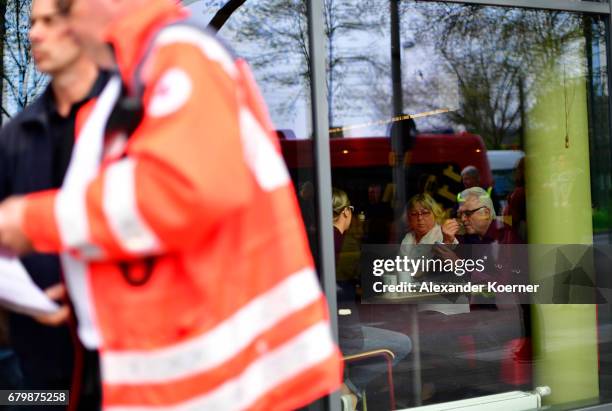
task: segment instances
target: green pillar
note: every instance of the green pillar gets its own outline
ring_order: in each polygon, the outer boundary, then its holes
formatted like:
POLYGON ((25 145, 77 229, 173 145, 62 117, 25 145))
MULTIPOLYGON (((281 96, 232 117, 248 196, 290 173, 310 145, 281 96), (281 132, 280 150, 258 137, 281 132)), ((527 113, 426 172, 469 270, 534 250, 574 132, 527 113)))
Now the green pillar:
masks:
MULTIPOLYGON (((530 107, 526 113, 526 127, 525 131, 527 216, 529 244, 592 244, 592 220, 590 186, 588 122, 586 80, 582 47, 567 47, 573 50, 566 52, 535 74, 537 79, 531 89, 530 107)), ((539 386, 545 385, 551 387, 552 394, 543 400, 548 404, 560 404, 599 396, 596 321, 596 309, 594 305, 533 305, 534 385, 539 386)), ((530 252, 530 267, 533 280, 537 281, 555 269, 554 262, 530 252)))

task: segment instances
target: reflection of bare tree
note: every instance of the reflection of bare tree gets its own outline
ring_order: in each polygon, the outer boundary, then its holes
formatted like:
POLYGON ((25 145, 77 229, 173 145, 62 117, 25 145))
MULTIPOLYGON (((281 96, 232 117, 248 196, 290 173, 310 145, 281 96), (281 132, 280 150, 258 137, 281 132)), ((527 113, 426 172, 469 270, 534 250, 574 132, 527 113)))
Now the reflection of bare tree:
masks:
MULTIPOLYGON (((3 39, 5 38, 5 17, 7 5, 7 0, 0 0, 0 38, 3 39)), ((0 78, 4 78, 4 41, 2 41, 2 47, 0 47, 0 78)), ((0 103, 4 101, 4 94, 2 84, 0 84, 0 103)), ((0 114, 0 126, 2 123, 2 114, 0 114)))
MULTIPOLYGON (((528 94, 530 86, 548 72, 546 68, 561 64, 575 68, 584 66, 584 61, 559 62, 560 57, 571 47, 581 47, 578 39, 583 38, 582 21, 580 16, 565 12, 546 11, 440 3, 407 3, 402 10, 404 21, 408 22, 404 28, 421 44, 427 44, 439 55, 447 70, 456 76, 460 99, 459 108, 448 115, 451 121, 481 135, 489 148, 498 148, 519 136, 521 127, 521 112, 530 105, 528 94)), ((581 74, 574 72, 572 76, 581 74)))
POLYGON ((3 44, 3 65, 2 76, 5 86, 2 104, 2 115, 9 117, 23 109, 43 91, 47 81, 47 77, 38 72, 34 66, 28 37, 31 0, 7 0, 6 8, 3 44))
MULTIPOLYGON (((302 93, 310 88, 310 62, 308 44, 307 11, 307 0, 254 0, 245 3, 241 11, 229 20, 227 29, 235 32, 235 39, 238 44, 242 42, 251 46, 244 54, 258 74, 258 80, 268 84, 289 87, 297 86, 302 93)), ((324 19, 326 30, 328 60, 327 81, 330 125, 333 121, 332 112, 352 106, 360 97, 347 83, 348 75, 357 68, 366 73, 372 67, 380 69, 381 64, 360 41, 360 47, 347 47, 351 42, 351 36, 366 36, 380 31, 385 9, 381 10, 379 3, 373 0, 324 0, 324 19)), ((302 96, 296 94, 293 99, 285 104, 291 104, 302 96)))
MULTIPOLYGON (((483 52, 476 56, 469 56, 461 61, 449 65, 458 78, 458 86, 461 98, 459 110, 449 113, 450 119, 455 123, 464 125, 467 129, 472 130, 483 137, 488 147, 493 148, 499 148, 506 137, 516 133, 519 124, 521 107, 518 96, 519 92, 520 72, 519 67, 513 66, 507 59, 495 65, 489 64, 483 52)), ((449 59, 445 54, 445 58, 449 59)))

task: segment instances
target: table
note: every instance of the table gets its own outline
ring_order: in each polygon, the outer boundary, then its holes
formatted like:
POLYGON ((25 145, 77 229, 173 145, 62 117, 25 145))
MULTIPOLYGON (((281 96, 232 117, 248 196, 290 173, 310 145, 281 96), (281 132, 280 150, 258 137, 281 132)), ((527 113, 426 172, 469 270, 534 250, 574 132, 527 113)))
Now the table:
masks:
MULTIPOLYGON (((414 367, 413 372, 413 388, 415 399, 415 406, 423 405, 421 396, 422 388, 421 363, 420 334, 418 316, 418 312, 427 310, 440 312, 446 315, 452 315, 465 313, 470 311, 469 306, 469 298, 465 295, 459 296, 455 303, 450 303, 445 299, 439 303, 431 303, 432 299, 444 296, 440 293, 416 293, 396 295, 382 295, 368 298, 367 302, 371 304, 402 304, 410 307, 410 317, 411 335, 413 350, 414 367)), ((463 293, 446 293, 445 295, 458 295, 463 293)))

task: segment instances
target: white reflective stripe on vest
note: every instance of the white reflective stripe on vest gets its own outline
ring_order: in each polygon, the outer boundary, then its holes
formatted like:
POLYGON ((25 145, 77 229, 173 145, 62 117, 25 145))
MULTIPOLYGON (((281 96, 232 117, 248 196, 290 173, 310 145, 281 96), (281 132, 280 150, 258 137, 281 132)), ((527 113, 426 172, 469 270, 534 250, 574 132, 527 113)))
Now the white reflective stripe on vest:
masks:
POLYGON ((202 335, 167 348, 145 351, 105 352, 101 359, 104 380, 106 384, 131 384, 166 383, 177 379, 186 378, 206 371, 220 365, 229 360, 250 344, 255 338, 273 327, 285 318, 321 298, 321 293, 315 273, 311 267, 296 272, 270 290, 255 298, 233 315, 211 330, 202 335))
POLYGON ((106 170, 103 191, 103 208, 106 220, 117 241, 124 250, 134 254, 149 254, 160 251, 160 243, 157 237, 141 216, 137 207, 135 188, 135 160, 127 157, 110 165, 106 170))
MULTIPOLYGON (((117 76, 110 79, 97 101, 93 110, 83 127, 76 141, 67 173, 62 187, 57 196, 55 206, 55 214, 63 244, 72 249, 77 249, 86 257, 99 257, 102 253, 90 243, 86 203, 86 191, 88 183, 97 175, 103 147, 105 125, 120 94, 122 80, 117 76)), ((84 346, 90 350, 100 346, 100 337, 96 327, 95 312, 90 299, 91 293, 86 264, 73 258, 69 253, 62 253, 61 260, 68 291, 74 306, 78 322, 78 334, 84 346)))
POLYGON ((71 250, 78 250, 80 254, 87 258, 102 258, 102 251, 96 246, 90 242, 89 224, 88 219, 86 201, 86 187, 76 187, 74 188, 62 188, 58 193, 55 200, 54 211, 62 243, 67 248, 71 250))
POLYGON ((335 348, 332 342, 329 323, 324 320, 307 329, 286 343, 260 357, 246 368, 244 372, 235 378, 226 382, 217 388, 205 394, 180 404, 169 406, 110 406, 104 408, 108 411, 190 411, 213 410, 242 410, 247 408, 268 392, 281 384, 329 358, 334 352, 335 348))
POLYGON ((109 80, 99 97, 91 114, 85 123, 76 141, 69 166, 61 189, 58 193, 55 205, 55 214, 62 243, 65 247, 91 253, 91 246, 89 234, 89 226, 85 196, 88 183, 98 174, 103 147, 105 125, 120 94, 121 88, 121 81, 119 77, 114 77, 109 80))
POLYGON ((77 333, 84 347, 90 350, 94 350, 101 345, 101 337, 96 324, 95 311, 90 296, 90 287, 88 279, 88 269, 86 264, 74 258, 65 252, 60 256, 68 293, 74 307, 78 325, 77 333))
MULTIPOLYGON (((245 158, 260 185, 264 190, 269 191, 279 188, 289 183, 290 178, 283 159, 269 139, 264 129, 259 123, 248 108, 243 107, 240 111, 240 125, 242 142, 244 147, 245 158)), ((161 31, 154 43, 159 46, 180 42, 192 44, 198 47, 207 58, 220 64, 231 78, 235 78, 240 74, 232 57, 216 39, 196 28, 187 26, 171 26, 161 31)))
POLYGON ((207 58, 220 64, 230 77, 234 78, 238 75, 238 71, 233 60, 231 55, 227 51, 218 41, 209 35, 194 27, 177 25, 179 26, 170 26, 162 30, 155 40, 155 45, 160 46, 175 43, 185 43, 197 46, 207 58))
POLYGON ((278 152, 263 128, 248 108, 242 107, 240 110, 240 126, 241 140, 246 163, 254 174, 257 181, 263 190, 270 191, 289 184, 290 177, 283 159, 280 153, 278 152))

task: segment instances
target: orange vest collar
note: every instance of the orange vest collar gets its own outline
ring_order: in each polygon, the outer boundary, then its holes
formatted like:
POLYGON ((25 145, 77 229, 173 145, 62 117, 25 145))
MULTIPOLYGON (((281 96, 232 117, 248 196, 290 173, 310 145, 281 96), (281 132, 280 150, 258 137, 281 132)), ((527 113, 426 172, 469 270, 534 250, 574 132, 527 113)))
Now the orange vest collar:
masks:
POLYGON ((188 15, 188 11, 174 1, 168 0, 150 0, 136 11, 131 12, 110 24, 105 37, 107 42, 113 46, 117 64, 122 77, 126 83, 130 84, 133 71, 140 60, 153 33, 163 25, 188 15))

